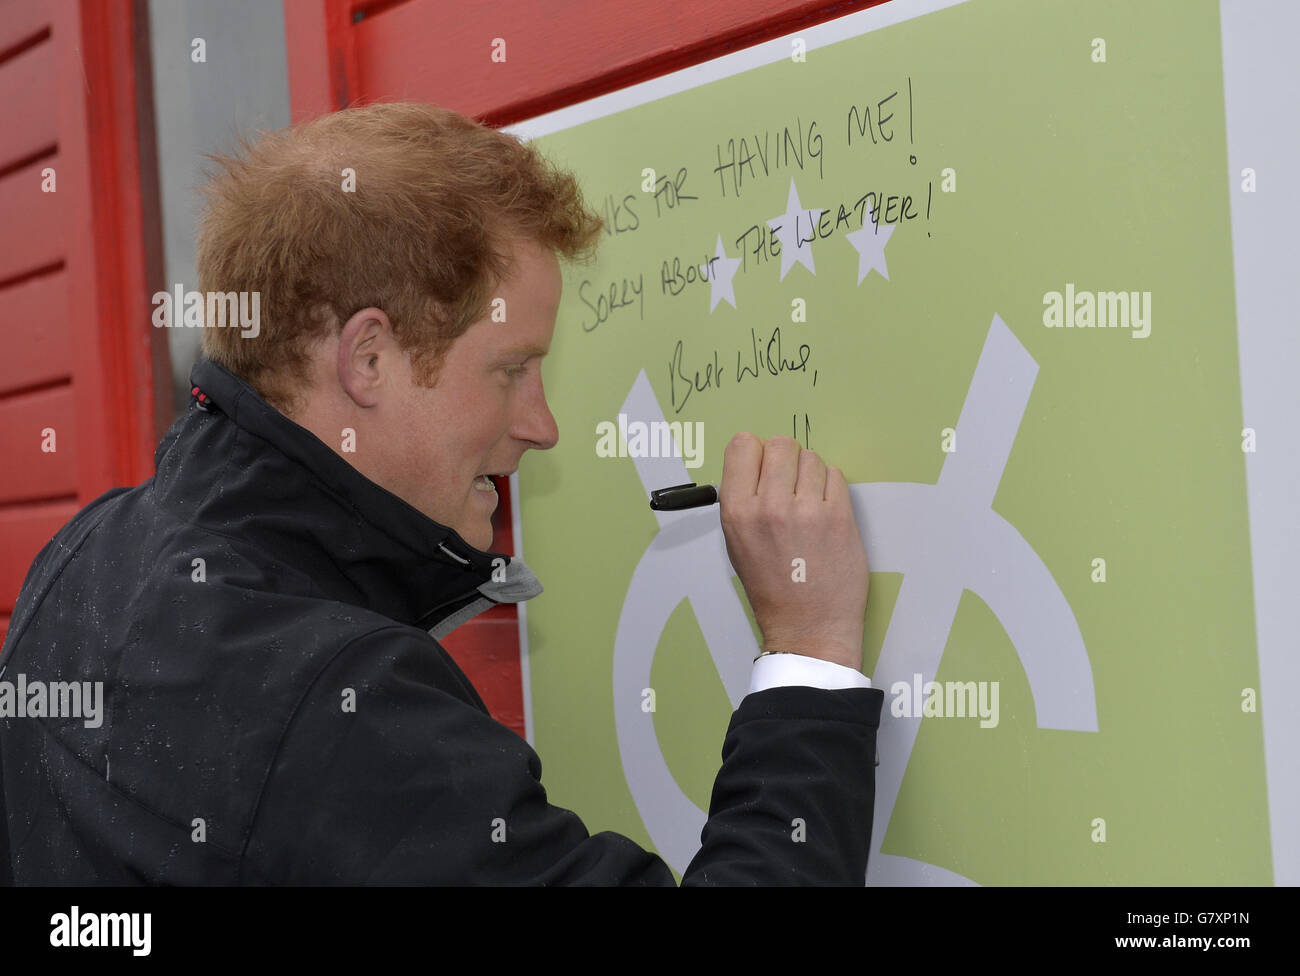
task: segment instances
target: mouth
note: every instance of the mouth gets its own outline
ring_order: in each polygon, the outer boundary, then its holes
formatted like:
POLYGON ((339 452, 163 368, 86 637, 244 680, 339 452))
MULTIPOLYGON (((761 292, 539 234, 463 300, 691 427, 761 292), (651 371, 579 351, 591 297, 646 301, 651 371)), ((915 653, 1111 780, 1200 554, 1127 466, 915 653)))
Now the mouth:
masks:
POLYGON ((474 489, 481 492, 496 494, 496 488, 491 477, 497 477, 508 478, 513 471, 500 474, 485 473, 476 476, 473 482, 474 489))

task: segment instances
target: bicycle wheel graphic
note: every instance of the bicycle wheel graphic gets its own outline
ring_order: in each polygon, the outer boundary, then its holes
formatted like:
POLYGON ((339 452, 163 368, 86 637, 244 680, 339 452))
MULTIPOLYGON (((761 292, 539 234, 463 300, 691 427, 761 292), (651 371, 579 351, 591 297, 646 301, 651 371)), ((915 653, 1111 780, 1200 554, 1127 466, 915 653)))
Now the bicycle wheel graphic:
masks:
MULTIPOLYGON (((852 504, 873 571, 903 573, 903 580, 871 683, 888 694, 895 681, 934 680, 963 589, 971 591, 989 607, 1012 641, 1032 692, 1038 728, 1096 732, 1098 727, 1091 662, 1073 611, 1045 563, 1017 530, 991 507, 1037 374, 1037 364, 1002 320, 994 315, 957 423, 960 450, 947 455, 937 483, 859 483, 850 485, 852 504)), ((614 711, 620 756, 630 791, 657 851, 677 872, 683 872, 698 849, 707 814, 682 792, 664 759, 651 716, 641 710, 642 690, 649 687, 654 656, 669 617, 684 598, 689 601, 733 709, 747 692, 752 659, 759 649, 731 581, 734 571, 727 556, 717 506, 708 509, 655 513, 660 527, 632 575, 618 623, 613 654, 614 711)), ((881 719, 872 842, 866 882, 874 884, 974 884, 944 867, 880 851, 919 728, 920 718, 894 718, 886 702, 881 719)), ((645 491, 689 481, 683 459, 634 458, 645 491)), ((621 409, 630 421, 664 421, 664 414, 642 370, 621 409)))

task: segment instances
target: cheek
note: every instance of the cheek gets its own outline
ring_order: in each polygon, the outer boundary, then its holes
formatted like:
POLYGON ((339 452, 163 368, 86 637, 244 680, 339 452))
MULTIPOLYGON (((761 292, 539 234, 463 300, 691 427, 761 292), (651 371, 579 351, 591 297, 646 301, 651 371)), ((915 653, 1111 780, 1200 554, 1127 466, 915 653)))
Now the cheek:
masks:
POLYGON ((405 432, 404 443, 392 445, 395 450, 408 452, 419 457, 427 472, 441 478, 448 469, 448 463, 462 454, 461 429, 454 416, 448 416, 441 399, 417 396, 403 407, 404 415, 399 423, 405 432), (431 473, 429 467, 435 466, 431 473))
POLYGON ((404 421, 410 435, 406 445, 395 445, 400 452, 419 444, 422 450, 409 452, 423 455, 423 479, 441 486, 441 490, 453 495, 473 499, 475 490, 472 484, 475 475, 491 466, 494 456, 499 461, 500 448, 509 431, 509 403, 504 390, 471 390, 462 388, 444 390, 444 396, 410 404, 404 421), (447 404, 456 404, 453 410, 447 404))
POLYGON ((472 441, 475 449, 482 453, 490 453, 506 438, 509 428, 509 416, 508 401, 502 397, 491 401, 481 402, 476 416, 470 421, 466 428, 468 434, 467 439, 472 441))

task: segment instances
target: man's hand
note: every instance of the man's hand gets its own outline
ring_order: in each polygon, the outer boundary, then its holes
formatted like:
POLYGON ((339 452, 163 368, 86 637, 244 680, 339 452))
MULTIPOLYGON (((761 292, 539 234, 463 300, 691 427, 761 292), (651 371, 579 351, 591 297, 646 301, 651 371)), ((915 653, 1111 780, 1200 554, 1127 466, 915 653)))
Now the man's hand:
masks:
POLYGON ((846 480, 839 468, 828 468, 815 452, 804 449, 791 437, 778 436, 765 441, 745 431, 734 436, 726 448, 719 495, 721 521, 729 557, 743 585, 764 638, 764 650, 796 652, 861 670, 864 619, 869 581, 867 559, 852 509, 846 480))

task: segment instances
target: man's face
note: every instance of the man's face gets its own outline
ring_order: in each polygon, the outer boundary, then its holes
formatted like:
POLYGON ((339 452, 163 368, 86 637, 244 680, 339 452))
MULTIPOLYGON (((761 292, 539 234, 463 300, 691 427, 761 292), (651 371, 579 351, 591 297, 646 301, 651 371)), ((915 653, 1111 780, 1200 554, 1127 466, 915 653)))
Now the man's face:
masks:
POLYGON ((467 543, 483 551, 490 548, 493 536, 491 519, 499 499, 487 475, 513 474, 526 449, 549 449, 558 442, 558 429, 542 391, 541 360, 551 343, 562 282, 556 255, 530 242, 519 242, 514 272, 495 294, 505 301, 505 321, 493 321, 491 311, 452 344, 443 362, 435 388, 415 385, 408 368, 399 386, 398 439, 391 446, 387 487, 432 519, 455 530, 467 543))

